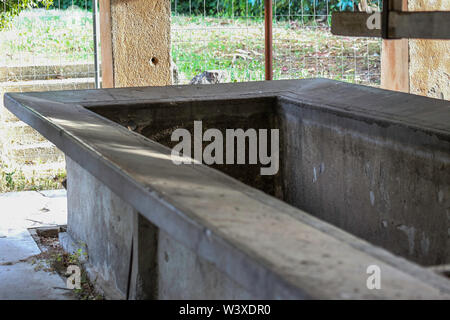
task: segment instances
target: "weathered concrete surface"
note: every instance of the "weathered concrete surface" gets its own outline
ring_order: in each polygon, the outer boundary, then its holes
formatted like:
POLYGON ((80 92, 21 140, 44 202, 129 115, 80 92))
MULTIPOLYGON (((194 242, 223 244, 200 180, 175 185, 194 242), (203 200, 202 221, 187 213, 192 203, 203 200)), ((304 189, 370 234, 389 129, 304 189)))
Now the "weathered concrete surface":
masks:
MULTIPOLYGON (((202 165, 175 166, 170 160, 170 150, 138 134, 95 114, 85 108, 110 109, 114 106, 141 109, 172 105, 175 110, 192 110, 197 107, 209 108, 211 116, 232 114, 235 104, 217 106, 216 101, 253 101, 258 98, 278 102, 272 106, 272 115, 288 117, 292 125, 305 127, 287 143, 298 147, 309 132, 321 142, 320 132, 326 133, 329 127, 336 126, 336 144, 343 138, 343 147, 338 149, 358 164, 355 179, 359 175, 360 149, 355 148, 365 133, 374 146, 403 153, 410 158, 416 152, 418 161, 430 152, 436 160, 432 173, 419 167, 411 177, 426 177, 439 183, 438 175, 447 175, 450 134, 450 111, 449 102, 321 79, 312 80, 260 82, 240 84, 118 89, 70 92, 11 94, 6 96, 6 106, 22 119, 30 123, 60 148, 80 166, 159 229, 159 237, 163 233, 184 246, 240 286, 254 298, 449 298, 450 284, 447 280, 420 266, 381 249, 284 202, 239 182, 227 175, 202 165), (366 287, 367 267, 374 264, 381 268, 383 290, 370 290, 366 287)), ((325 172, 334 166, 347 172, 353 162, 344 165, 339 158, 332 161, 326 150, 312 151, 311 156, 327 162, 299 163, 312 172, 315 166, 318 173, 325 172)), ((382 209, 384 199, 363 189, 356 199, 368 204, 357 208, 372 210, 371 203, 382 209)), ((442 211, 438 204, 446 202, 446 194, 429 190, 425 196, 435 206, 437 218, 442 211)), ((382 176, 381 182, 396 185, 395 178, 382 176)), ((395 157, 386 159, 389 168, 395 168, 395 157)), ((332 191, 347 193, 353 189, 338 187, 332 191)), ((110 208, 99 195, 98 205, 110 208)), ((358 219, 355 215, 347 215, 345 219, 358 219)), ((408 219, 409 210, 405 210, 403 219, 408 219)), ((341 180, 330 177, 330 184, 341 180)), ((351 203, 353 197, 347 197, 346 202, 351 203)), ((394 200, 398 193, 390 193, 394 200)), ((364 186, 362 177, 358 184, 364 186)), ((340 208, 349 209, 349 204, 340 208)))
POLYGON ((113 55, 114 87, 127 87, 157 85, 167 85, 172 84, 170 62, 170 0, 111 0, 112 55, 113 55))
MULTIPOLYGON (((0 236, 0 265, 7 263, 16 262, 29 258, 28 257, 41 253, 35 242, 26 229, 14 229, 8 228, 8 232, 1 231, 0 236)), ((1 218, 4 220, 4 217, 1 218)))
POLYGON ((217 269, 215 265, 210 263, 204 259, 200 258, 191 250, 171 237, 166 232, 160 232, 158 239, 158 292, 157 299, 201 299, 205 300, 214 299, 251 299, 256 296, 250 293, 237 283, 231 279, 225 274, 217 269))
MULTIPOLYGON (((211 112, 211 108, 207 107, 203 104, 190 103, 186 105, 167 103, 154 105, 150 108, 136 108, 132 106, 122 105, 112 108, 98 107, 91 110, 142 135, 167 147, 172 148, 179 142, 170 140, 172 132, 182 124, 184 129, 188 130, 193 137, 194 133, 194 120, 201 120, 203 132, 210 128, 221 130, 225 138, 225 130, 231 127, 245 130, 252 129, 258 130, 278 127, 277 118, 273 112, 274 106, 276 106, 276 99, 247 99, 234 101, 217 99, 214 103, 214 107, 223 111, 217 113, 211 112)), ((282 192, 281 169, 277 175, 261 175, 260 170, 262 166, 258 164, 235 165, 219 164, 213 164, 212 167, 221 171, 246 184, 282 199, 282 192)), ((249 159, 248 147, 244 158, 249 159)), ((210 142, 203 142, 204 149, 210 142)))
MULTIPOLYGON (((225 299, 248 298, 252 296, 212 265, 181 244, 176 241, 150 223, 97 179, 67 157, 68 189, 68 233, 76 243, 86 247, 89 258, 87 268, 92 280, 95 280, 107 297, 115 299, 125 299, 127 296, 132 299, 225 299)), ((69 248, 72 244, 66 242, 64 248, 69 248)))
POLYGON ((133 235, 133 216, 137 213, 134 209, 114 194, 109 189, 66 156, 67 179, 68 219, 68 234, 76 241, 86 246, 90 264, 93 271, 101 277, 103 281, 113 284, 113 291, 109 295, 126 297, 127 293, 131 254, 131 246, 133 235))
POLYGON ((225 137, 225 128, 259 129, 281 127, 281 170, 275 176, 260 176, 260 165, 211 165, 215 168, 253 187, 272 195, 356 235, 406 258, 425 265, 447 264, 450 260, 450 239, 448 231, 450 227, 450 154, 444 150, 450 150, 450 143, 438 140, 433 136, 395 126, 388 129, 381 125, 373 124, 303 107, 293 100, 283 99, 246 99, 233 101, 216 99, 213 106, 202 103, 175 104, 171 103, 148 106, 118 105, 110 108, 98 107, 90 109, 171 149, 179 142, 170 140, 172 131, 182 126, 193 134, 193 124, 195 120, 202 120, 203 132, 210 128, 219 129, 225 137), (221 112, 211 112, 212 108, 221 112))
MULTIPOLYGON (((424 39, 415 40, 411 39, 409 42, 410 54, 410 65, 409 69, 410 75, 410 92, 416 94, 424 95, 436 98, 450 100, 450 60, 449 56, 450 50, 450 41, 446 40, 422 40, 424 39)), ((409 11, 413 11, 450 10, 450 1, 446 0, 408 0, 408 5, 409 11)))
POLYGON ((284 200, 295 206, 372 243, 415 262, 425 265, 450 263, 450 152, 450 143, 415 130, 393 126, 387 128, 379 124, 362 122, 328 113, 302 109, 292 103, 281 104, 281 111, 284 144, 282 152, 284 200))
POLYGON ((0 300, 75 300, 75 297, 71 291, 65 290, 66 284, 60 276, 42 270, 38 271, 34 270, 36 266, 28 262, 18 262, 11 265, 0 265, 0 300))
POLYGON ((57 225, 63 225, 67 223, 67 213, 66 194, 65 190, 37 191, 16 192, 0 194, 0 235, 7 235, 15 230, 19 230, 19 233, 28 228, 57 225))
POLYGON ((41 252, 27 229, 31 227, 53 226, 62 224, 66 224, 66 204, 65 189, 56 191, 32 192, 21 192, 0 194, 0 300, 8 299, 59 300, 76 299, 70 291, 65 290, 66 284, 59 275, 41 270, 36 270, 37 265, 46 263, 33 257, 41 252), (37 260, 37 264, 32 264, 33 260, 37 260))

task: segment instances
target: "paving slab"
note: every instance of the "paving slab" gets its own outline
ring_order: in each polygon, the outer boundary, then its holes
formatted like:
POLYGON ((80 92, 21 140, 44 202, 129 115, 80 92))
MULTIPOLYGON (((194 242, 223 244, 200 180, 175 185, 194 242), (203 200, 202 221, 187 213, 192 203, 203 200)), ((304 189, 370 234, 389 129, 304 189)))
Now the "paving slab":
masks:
POLYGON ((35 258, 41 251, 27 229, 33 227, 42 227, 66 224, 67 214, 66 194, 65 190, 54 190, 38 192, 34 191, 26 192, 17 192, 0 194, 0 299, 35 300, 60 300, 75 299, 73 293, 67 290, 64 280, 57 274, 43 270, 46 262, 35 258))
MULTIPOLYGON (((13 235, 2 238, 0 238, 0 264, 9 263, 21 260, 26 259, 31 256, 39 254, 41 252, 36 243, 27 230, 24 230, 13 235)), ((1 282, 0 285, 1 288, 1 282)))
POLYGON ((0 238, 5 236, 10 237, 28 228, 46 226, 67 224, 67 213, 66 190, 53 190, 51 191, 36 191, 16 192, 0 194, 0 238))
POLYGON ((59 275, 41 270, 36 271, 35 267, 32 263, 27 261, 28 262, 21 262, 10 265, 0 265, 0 300, 73 300, 75 298, 72 292, 66 289, 66 285, 59 275))

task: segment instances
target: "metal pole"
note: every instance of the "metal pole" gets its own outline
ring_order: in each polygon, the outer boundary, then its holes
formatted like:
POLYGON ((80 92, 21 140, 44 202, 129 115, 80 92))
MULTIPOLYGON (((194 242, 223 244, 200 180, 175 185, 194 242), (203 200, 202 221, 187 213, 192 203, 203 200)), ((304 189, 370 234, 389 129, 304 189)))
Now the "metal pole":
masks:
POLYGON ((273 80, 273 48, 272 44, 273 40, 272 27, 272 19, 273 15, 272 11, 272 0, 265 0, 264 6, 265 14, 265 80, 273 80))
POLYGON ((94 62, 95 76, 94 74, 95 82, 95 88, 100 88, 100 68, 99 61, 98 57, 99 51, 98 31, 98 21, 97 16, 98 0, 92 0, 93 18, 93 30, 94 52, 94 62))

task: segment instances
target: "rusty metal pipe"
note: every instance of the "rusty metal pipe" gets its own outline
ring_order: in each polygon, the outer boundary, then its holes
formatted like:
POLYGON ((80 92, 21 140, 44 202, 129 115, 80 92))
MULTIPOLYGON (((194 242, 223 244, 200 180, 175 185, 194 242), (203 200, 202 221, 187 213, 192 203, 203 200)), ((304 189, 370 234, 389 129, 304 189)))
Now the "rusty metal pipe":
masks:
POLYGON ((265 0, 264 6, 265 16, 265 74, 265 80, 273 80, 273 48, 272 44, 273 40, 272 27, 272 19, 273 15, 272 10, 272 0, 265 0))

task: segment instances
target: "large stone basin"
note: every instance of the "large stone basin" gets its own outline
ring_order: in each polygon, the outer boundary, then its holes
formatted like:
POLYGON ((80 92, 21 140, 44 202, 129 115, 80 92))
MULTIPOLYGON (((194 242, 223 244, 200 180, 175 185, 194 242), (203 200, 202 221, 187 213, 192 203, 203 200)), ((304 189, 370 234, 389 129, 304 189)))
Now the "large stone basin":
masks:
POLYGON ((450 286, 448 279, 433 272, 429 267, 450 264, 450 102, 322 79, 202 86, 181 86, 7 94, 4 102, 6 107, 45 136, 66 154, 68 175, 68 233, 73 241, 85 246, 89 255, 87 266, 91 275, 107 293, 119 298, 449 298, 450 286), (225 133, 225 129, 280 129, 279 171, 274 175, 261 175, 261 164, 176 165, 171 161, 172 133, 178 128, 186 128, 193 134, 194 121, 202 121, 203 129, 216 128, 225 133), (369 289, 367 268, 374 265, 381 269, 381 289, 369 289))

